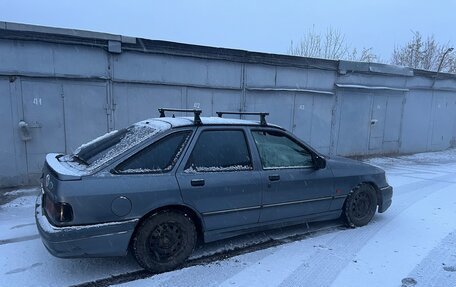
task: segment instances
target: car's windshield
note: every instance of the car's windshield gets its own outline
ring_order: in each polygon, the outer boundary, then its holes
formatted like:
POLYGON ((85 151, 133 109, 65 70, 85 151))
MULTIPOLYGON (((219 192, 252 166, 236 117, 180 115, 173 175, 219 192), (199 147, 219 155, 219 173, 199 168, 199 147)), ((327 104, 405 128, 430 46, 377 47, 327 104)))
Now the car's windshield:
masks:
POLYGON ((157 129, 149 125, 141 125, 137 124, 124 129, 119 130, 108 133, 98 138, 83 145, 76 149, 72 156, 73 160, 93 168, 97 167, 111 159, 133 147, 147 139, 157 132, 157 129))

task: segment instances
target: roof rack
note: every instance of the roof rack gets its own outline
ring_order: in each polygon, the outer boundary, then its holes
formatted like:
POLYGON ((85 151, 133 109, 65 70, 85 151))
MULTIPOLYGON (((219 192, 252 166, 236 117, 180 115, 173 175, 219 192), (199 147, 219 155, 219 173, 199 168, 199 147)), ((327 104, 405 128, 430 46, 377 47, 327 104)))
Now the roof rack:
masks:
MULTIPOLYGON (((160 114, 160 117, 165 117, 165 111, 168 112, 193 112, 194 114, 194 124, 199 125, 203 124, 202 123, 200 116, 200 115, 202 112, 202 110, 198 109, 181 109, 163 108, 159 108, 158 110, 160 114)), ((173 116, 174 118, 174 115, 173 116)))
POLYGON ((223 111, 221 112, 216 112, 219 118, 220 116, 220 118, 224 115, 222 114, 240 115, 259 115, 260 117, 260 125, 267 125, 266 118, 267 114, 268 115, 270 114, 267 112, 237 112, 227 111, 223 111))

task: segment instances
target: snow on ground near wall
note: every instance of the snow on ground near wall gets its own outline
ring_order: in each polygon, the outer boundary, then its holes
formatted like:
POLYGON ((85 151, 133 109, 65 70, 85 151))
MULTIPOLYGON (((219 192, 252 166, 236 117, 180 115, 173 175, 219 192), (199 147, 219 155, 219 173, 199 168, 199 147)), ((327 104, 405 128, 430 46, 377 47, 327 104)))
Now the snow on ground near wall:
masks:
MULTIPOLYGON (((387 172, 389 182, 394 188, 393 206, 386 212, 375 216, 373 222, 362 228, 340 230, 336 229, 318 233, 306 239, 233 257, 228 259, 182 269, 157 275, 144 279, 121 284, 123 286, 357 286, 456 286, 456 205, 456 149, 442 152, 428 153, 392 158, 374 158, 366 161, 383 167, 387 172)), ((11 199, 0 201, 0 286, 67 286, 90 281, 140 269, 131 257, 99 259, 60 259, 50 256, 38 238, 33 216, 35 196, 33 190, 8 192, 11 199)), ((244 244, 248 241, 262 241, 266 235, 256 235, 245 238, 237 238, 214 243, 196 252, 195 257, 211 254, 221 249, 230 249, 244 244)), ((275 231, 273 237, 282 237, 303 231, 303 226, 293 230, 275 231)))
POLYGON ((25 189, 19 189, 7 192, 3 197, 1 201, 3 204, 0 205, 0 241, 3 240, 33 235, 37 234, 35 223, 33 216, 35 200, 39 192, 39 188, 29 188, 25 189))

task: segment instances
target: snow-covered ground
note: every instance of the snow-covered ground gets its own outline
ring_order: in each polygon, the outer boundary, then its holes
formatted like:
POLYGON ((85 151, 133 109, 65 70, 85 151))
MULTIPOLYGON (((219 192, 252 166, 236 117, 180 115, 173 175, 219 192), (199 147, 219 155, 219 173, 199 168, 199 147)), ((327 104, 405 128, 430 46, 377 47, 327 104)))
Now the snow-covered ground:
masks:
MULTIPOLYGON (((121 286, 321 286, 436 286, 456 287, 456 149, 442 152, 428 153, 392 158, 374 158, 366 161, 386 169, 390 184, 394 187, 393 206, 386 212, 375 216, 373 222, 363 228, 349 229, 337 228, 335 221, 317 225, 318 229, 302 239, 286 241, 289 236, 307 232, 306 226, 246 236, 214 243, 199 249, 193 257, 197 258, 259 242, 264 242, 271 238, 280 239, 285 243, 224 259, 220 259, 201 265, 197 265, 121 284, 121 286)), ((0 286, 66 286, 79 284, 139 270, 138 266, 131 257, 98 259, 58 259, 49 255, 39 239, 33 218, 35 195, 39 190, 31 188, 12 191, 0 195, 0 286)))

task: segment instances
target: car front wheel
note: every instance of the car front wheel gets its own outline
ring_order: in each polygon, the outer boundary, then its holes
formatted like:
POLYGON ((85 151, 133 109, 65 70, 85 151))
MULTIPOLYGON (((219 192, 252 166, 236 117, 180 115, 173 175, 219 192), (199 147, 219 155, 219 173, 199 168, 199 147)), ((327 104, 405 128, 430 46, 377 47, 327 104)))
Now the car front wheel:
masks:
POLYGON ((185 262, 192 252, 196 244, 197 235, 195 226, 192 220, 186 214, 175 211, 162 211, 151 216, 141 223, 133 239, 132 245, 133 253, 137 261, 143 268, 156 273, 168 271, 173 269, 185 262))
POLYGON ((349 195, 345 203, 344 210, 344 215, 347 225, 351 227, 358 227, 363 226, 369 223, 375 214, 377 207, 377 198, 375 188, 368 184, 361 184, 356 187, 349 195))

